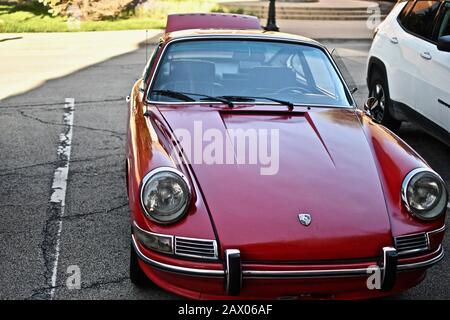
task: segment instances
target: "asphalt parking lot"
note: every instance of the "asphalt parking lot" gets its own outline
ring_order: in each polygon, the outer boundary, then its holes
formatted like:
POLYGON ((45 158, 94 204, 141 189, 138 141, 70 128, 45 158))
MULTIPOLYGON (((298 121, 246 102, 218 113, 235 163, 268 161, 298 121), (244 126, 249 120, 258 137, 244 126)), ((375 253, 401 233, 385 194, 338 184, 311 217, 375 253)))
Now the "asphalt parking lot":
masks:
MULTIPOLYGON (((21 95, 0 101, 0 245, 0 299, 172 299, 178 298, 160 289, 138 289, 131 284, 128 275, 129 249, 129 223, 124 170, 127 109, 125 99, 132 85, 141 73, 145 62, 144 48, 86 68, 59 79, 49 81, 38 88, 21 95), (49 202, 55 187, 53 183, 55 171, 62 164, 57 152, 61 135, 68 132, 63 118, 66 98, 74 98, 73 125, 65 211, 61 219, 49 202), (67 289, 68 267, 79 266, 81 273, 81 289, 67 289), (55 274, 54 269, 56 257, 58 262, 55 274)), ((402 126, 399 135, 416 149, 450 186, 450 148, 429 136, 416 127, 407 124, 402 126)), ((336 48, 354 84, 359 88, 356 97, 360 105, 368 95, 365 86, 365 62, 370 43, 366 41, 327 42, 330 48, 336 48)), ((444 243, 447 253, 443 261, 431 269, 426 280, 420 286, 393 298, 398 299, 450 299, 449 253, 450 247, 447 236, 444 243)))

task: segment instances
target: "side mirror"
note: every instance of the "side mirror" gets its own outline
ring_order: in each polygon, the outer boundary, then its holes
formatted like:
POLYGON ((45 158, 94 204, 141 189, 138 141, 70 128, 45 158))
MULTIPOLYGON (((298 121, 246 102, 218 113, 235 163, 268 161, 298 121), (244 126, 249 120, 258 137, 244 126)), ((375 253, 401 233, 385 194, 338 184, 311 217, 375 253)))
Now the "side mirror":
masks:
POLYGON ((446 35, 448 36, 443 36, 438 39, 438 42, 437 46, 438 50, 446 52, 450 52, 450 35, 446 35))

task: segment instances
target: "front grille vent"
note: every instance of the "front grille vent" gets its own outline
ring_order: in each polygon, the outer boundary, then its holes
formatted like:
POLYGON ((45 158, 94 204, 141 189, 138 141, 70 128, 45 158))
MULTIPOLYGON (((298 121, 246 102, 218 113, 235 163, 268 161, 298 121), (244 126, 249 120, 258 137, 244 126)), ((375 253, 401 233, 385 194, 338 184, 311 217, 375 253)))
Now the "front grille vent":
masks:
POLYGON ((400 236, 395 238, 395 244, 397 251, 399 255, 406 255, 419 252, 426 251, 429 249, 429 242, 428 237, 426 233, 421 233, 419 234, 410 235, 404 236, 400 236))
POLYGON ((184 256, 188 257, 206 259, 217 259, 218 255, 217 250, 217 244, 215 240, 191 239, 193 238, 175 237, 175 254, 180 256, 184 256))

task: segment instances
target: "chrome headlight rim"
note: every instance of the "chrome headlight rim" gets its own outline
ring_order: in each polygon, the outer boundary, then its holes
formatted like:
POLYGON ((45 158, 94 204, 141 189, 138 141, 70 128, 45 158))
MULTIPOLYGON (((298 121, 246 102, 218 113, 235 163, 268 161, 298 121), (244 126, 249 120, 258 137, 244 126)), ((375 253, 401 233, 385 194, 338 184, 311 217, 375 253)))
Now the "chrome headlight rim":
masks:
POLYGON ((179 170, 175 168, 171 167, 157 167, 146 174, 140 184, 139 189, 139 200, 140 206, 145 216, 150 220, 156 223, 163 225, 168 225, 173 224, 184 218, 189 208, 191 202, 192 196, 192 189, 189 181, 187 177, 179 170), (153 214, 149 213, 144 203, 144 193, 145 187, 149 180, 157 174, 163 172, 168 172, 172 173, 176 175, 184 181, 188 191, 186 202, 187 204, 184 212, 174 219, 169 221, 164 221, 157 219, 153 214))
MULTIPOLYGON (((416 168, 407 174, 403 181, 401 191, 401 196, 402 202, 409 213, 420 220, 425 221, 433 221, 438 219, 446 213, 448 204, 448 193, 446 184, 442 178, 434 170, 427 168, 416 168), (427 173, 433 175, 437 180, 440 184, 442 189, 442 196, 444 199, 444 206, 439 214, 435 216, 431 217, 426 217, 420 214, 428 211, 424 210, 417 210, 411 207, 408 200, 408 188, 413 178, 422 173, 427 173)), ((428 212, 434 209, 439 203, 438 203, 433 207, 428 212)))

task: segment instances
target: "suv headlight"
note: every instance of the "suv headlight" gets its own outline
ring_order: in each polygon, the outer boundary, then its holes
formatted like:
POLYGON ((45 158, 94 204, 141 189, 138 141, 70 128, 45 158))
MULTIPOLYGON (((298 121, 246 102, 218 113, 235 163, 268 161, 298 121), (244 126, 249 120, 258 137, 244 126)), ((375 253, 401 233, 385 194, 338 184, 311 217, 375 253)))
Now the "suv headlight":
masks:
POLYGON ((409 212, 418 218, 424 220, 432 220, 437 218, 446 212, 447 207, 448 195, 445 183, 439 175, 430 169, 421 168, 411 171, 405 178, 402 185, 401 195, 403 203, 409 212))
POLYGON ((150 219, 159 223, 165 224, 174 223, 183 217, 186 213, 190 204, 191 194, 189 183, 185 176, 178 170, 168 167, 161 167, 151 171, 145 176, 141 185, 140 196, 140 202, 146 216, 150 219))

